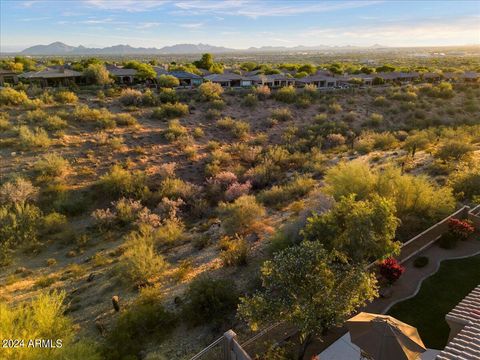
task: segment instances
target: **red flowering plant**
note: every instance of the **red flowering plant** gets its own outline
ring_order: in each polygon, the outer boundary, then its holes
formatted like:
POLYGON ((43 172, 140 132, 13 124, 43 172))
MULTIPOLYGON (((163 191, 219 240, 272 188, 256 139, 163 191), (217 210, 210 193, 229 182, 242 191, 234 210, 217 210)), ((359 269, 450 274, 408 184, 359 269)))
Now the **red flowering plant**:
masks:
POLYGON ((474 226, 473 226, 471 221, 467 220, 463 220, 455 218, 451 218, 448 220, 449 232, 450 232, 454 235, 463 240, 466 240, 475 230, 474 226))
POLYGON ((398 280, 405 270, 405 268, 399 264, 397 260, 393 258, 387 258, 379 263, 379 272, 381 276, 385 279, 391 284, 398 280))

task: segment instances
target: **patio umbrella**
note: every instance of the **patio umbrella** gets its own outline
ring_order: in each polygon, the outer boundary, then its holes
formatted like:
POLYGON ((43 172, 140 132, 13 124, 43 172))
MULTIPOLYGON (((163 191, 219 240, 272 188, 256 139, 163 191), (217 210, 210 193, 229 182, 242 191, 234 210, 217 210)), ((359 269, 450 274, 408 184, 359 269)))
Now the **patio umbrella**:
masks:
POLYGON ((417 329, 390 316, 362 312, 347 321, 347 326, 350 332, 351 342, 359 347, 375 360, 411 360, 418 359, 421 353, 425 352, 426 348, 423 343, 417 331, 417 329))

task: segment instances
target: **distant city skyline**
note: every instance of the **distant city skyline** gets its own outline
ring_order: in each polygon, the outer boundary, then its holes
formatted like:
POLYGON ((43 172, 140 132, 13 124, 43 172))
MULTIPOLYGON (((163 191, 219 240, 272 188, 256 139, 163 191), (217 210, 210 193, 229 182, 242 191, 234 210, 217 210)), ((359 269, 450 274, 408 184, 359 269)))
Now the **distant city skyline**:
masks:
POLYGON ((183 43, 201 43, 238 49, 266 46, 313 46, 322 44, 333 46, 370 46, 374 44, 389 46, 441 46, 480 44, 480 1, 316 1, 192 0, 177 1, 163 0, 140 1, 128 0, 90 0, 68 1, 36 0, 24 1, 0 0, 0 52, 19 51, 29 46, 59 41, 73 46, 104 47, 119 44, 128 44, 135 47, 160 47, 183 43))

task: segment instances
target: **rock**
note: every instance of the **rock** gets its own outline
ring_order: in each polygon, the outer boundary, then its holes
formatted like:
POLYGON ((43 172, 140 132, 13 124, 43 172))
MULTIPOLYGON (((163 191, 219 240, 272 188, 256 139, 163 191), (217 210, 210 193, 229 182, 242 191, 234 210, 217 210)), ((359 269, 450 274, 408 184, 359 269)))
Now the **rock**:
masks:
POLYGON ((15 274, 18 274, 23 273, 27 271, 27 268, 25 267, 19 267, 15 270, 15 274))
POLYGON ((73 250, 70 251, 65 255, 70 258, 73 257, 74 257, 78 254, 73 250))
POLYGON ((11 156, 14 157, 18 154, 15 152, 11 152, 11 156))
POLYGON ((116 312, 119 312, 120 311, 119 298, 119 297, 115 295, 115 296, 112 297, 112 301, 113 307, 116 312))

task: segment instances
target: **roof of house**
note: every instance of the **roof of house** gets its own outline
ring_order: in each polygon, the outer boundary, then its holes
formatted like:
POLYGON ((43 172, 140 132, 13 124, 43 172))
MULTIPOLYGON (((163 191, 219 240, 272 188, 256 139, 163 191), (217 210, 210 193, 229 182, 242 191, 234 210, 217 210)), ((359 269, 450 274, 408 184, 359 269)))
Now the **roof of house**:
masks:
POLYGON ((427 72, 422 74, 423 78, 437 78, 441 77, 441 75, 437 73, 431 72, 427 72))
POLYGON ((471 359, 480 359, 480 284, 470 293, 446 315, 446 320, 460 324, 465 324, 462 330, 455 335, 449 342, 443 351, 437 355, 436 360, 471 359))
POLYGON ((307 83, 319 81, 337 82, 337 78, 332 77, 321 74, 314 74, 316 75, 311 75, 303 78, 297 79, 297 81, 307 83))
POLYGON ((444 78, 447 79, 454 79, 459 77, 459 74, 454 72, 444 72, 443 75, 444 78))
POLYGON ((12 70, 0 69, 0 75, 15 75, 17 74, 13 71, 12 70))
POLYGON ((106 67, 109 72, 112 76, 134 76, 137 74, 137 70, 135 69, 131 69, 127 68, 119 67, 115 65, 106 65, 106 67))
POLYGON ((193 73, 188 72, 179 70, 177 71, 172 71, 167 73, 179 79, 202 79, 202 77, 193 73))
POLYGON ((163 75, 167 75, 168 73, 168 72, 165 68, 157 66, 153 66, 154 71, 156 72, 157 76, 163 75))
POLYGON ((57 78, 78 77, 83 76, 83 73, 76 71, 68 69, 62 68, 47 68, 43 70, 27 72, 19 75, 19 77, 27 79, 32 79, 45 78, 43 79, 52 78, 57 78))
POLYGON ((235 80, 240 80, 244 78, 240 75, 233 73, 225 73, 223 74, 213 74, 203 77, 207 80, 214 82, 225 82, 235 80))

